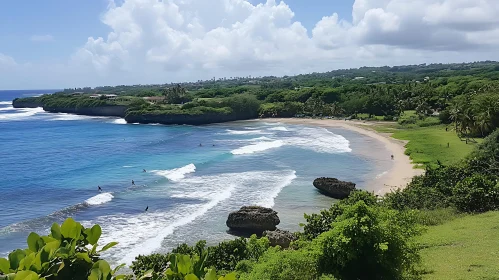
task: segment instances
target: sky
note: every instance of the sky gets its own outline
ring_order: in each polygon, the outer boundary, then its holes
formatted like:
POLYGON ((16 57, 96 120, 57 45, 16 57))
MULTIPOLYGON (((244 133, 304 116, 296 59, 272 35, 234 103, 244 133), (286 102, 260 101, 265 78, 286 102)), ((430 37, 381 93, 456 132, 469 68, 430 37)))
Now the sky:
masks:
POLYGON ((33 0, 15 1, 2 1, 0 12, 0 89, 31 89, 130 84, 141 84, 192 81, 217 77, 283 75, 328 71, 342 68, 429 63, 464 62, 483 60, 499 60, 499 0, 225 0, 33 0))

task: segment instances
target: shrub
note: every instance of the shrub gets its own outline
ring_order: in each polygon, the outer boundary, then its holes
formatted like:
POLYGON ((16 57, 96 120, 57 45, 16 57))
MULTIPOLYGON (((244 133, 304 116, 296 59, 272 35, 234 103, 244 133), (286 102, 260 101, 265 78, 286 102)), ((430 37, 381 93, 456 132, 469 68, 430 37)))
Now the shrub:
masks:
POLYGON ((164 273, 168 267, 169 255, 161 254, 152 254, 144 256, 142 255, 137 256, 130 267, 132 270, 134 275, 139 276, 143 275, 147 272, 152 270, 154 276, 164 273))
POLYGON ((321 235, 318 239, 314 240, 315 246, 319 247, 322 253, 319 258, 319 272, 324 273, 329 273, 340 279, 401 279, 405 273, 412 271, 419 258, 416 247, 412 242, 412 238, 421 232, 415 225, 414 215, 409 212, 400 212, 379 207, 366 205, 365 201, 360 201, 352 206, 346 207, 344 213, 336 219, 333 229, 321 235))
POLYGON ((76 222, 72 219, 68 217, 60 227, 56 222, 51 227, 51 233, 47 236, 40 236, 33 232, 27 237, 28 248, 23 250, 19 249, 14 251, 9 254, 8 259, 0 258, 0 279, 27 279, 66 280, 70 279, 75 280, 106 280, 115 279, 114 275, 121 266, 112 271, 107 262, 100 259, 100 253, 118 244, 113 242, 106 245, 99 251, 97 243, 101 235, 101 226, 95 225, 91 228, 85 229, 81 224, 76 222))
POLYGON ((432 169, 428 169, 424 175, 414 177, 405 189, 395 191, 386 195, 383 202, 388 207, 399 210, 410 209, 433 209, 444 208, 452 206, 452 190, 456 184, 471 175, 470 170, 464 165, 455 165, 446 167, 442 166, 432 169))
POLYGON ((235 274, 233 273, 223 276, 217 275, 216 270, 206 266, 205 261, 206 255, 200 257, 196 255, 192 256, 179 254, 171 254, 169 257, 168 267, 164 273, 159 274, 155 274, 153 270, 148 271, 142 275, 137 279, 144 280, 217 280, 235 280, 235 274))
POLYGON ((304 227, 303 238, 310 240, 315 238, 321 234, 330 230, 335 219, 343 213, 345 206, 353 205, 360 201, 362 201, 368 205, 373 205, 377 204, 377 197, 371 193, 364 191, 358 190, 351 193, 348 198, 344 199, 337 203, 332 205, 329 209, 323 210, 318 214, 304 215, 305 219, 307 223, 300 225, 304 227))
POLYGON ((482 175, 476 174, 458 183, 455 187, 453 191, 454 196, 453 199, 456 206, 460 211, 467 212, 483 212, 496 209, 499 207, 499 185, 496 179, 482 175))
MULTIPOLYGON (((256 279, 261 280, 309 280, 317 279, 319 275, 317 267, 317 258, 305 250, 296 251, 292 250, 285 250, 283 251, 277 248, 271 248, 262 256, 259 262, 253 265, 250 273, 241 273, 239 280, 252 280, 256 279)), ((248 269, 248 265, 244 264, 245 268, 248 269)), ((239 265, 240 269, 244 265, 239 265)))

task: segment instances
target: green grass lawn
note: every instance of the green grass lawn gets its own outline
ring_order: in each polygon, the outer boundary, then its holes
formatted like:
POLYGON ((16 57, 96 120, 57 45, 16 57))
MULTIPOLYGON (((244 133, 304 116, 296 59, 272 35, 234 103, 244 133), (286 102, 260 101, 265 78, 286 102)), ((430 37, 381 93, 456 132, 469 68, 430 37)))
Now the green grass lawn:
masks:
POLYGON ((422 279, 499 279, 499 212, 490 212, 483 214, 465 216, 446 223, 442 225, 430 227, 423 235, 419 237, 418 242, 424 247, 421 251, 422 261, 423 268, 425 272, 422 279))
MULTIPOLYGON (((410 140, 406 147, 406 153, 418 167, 424 168, 425 165, 435 166, 438 159, 443 165, 448 165, 457 162, 462 159, 472 151, 476 144, 472 143, 467 144, 458 137, 455 132, 450 129, 447 132, 444 125, 425 127, 408 128, 398 125, 389 125, 385 126, 380 126, 376 127, 376 131, 393 133, 392 137, 403 140, 410 140), (449 142, 449 147, 446 146, 449 142)), ((480 142, 481 138, 476 140, 480 142)))

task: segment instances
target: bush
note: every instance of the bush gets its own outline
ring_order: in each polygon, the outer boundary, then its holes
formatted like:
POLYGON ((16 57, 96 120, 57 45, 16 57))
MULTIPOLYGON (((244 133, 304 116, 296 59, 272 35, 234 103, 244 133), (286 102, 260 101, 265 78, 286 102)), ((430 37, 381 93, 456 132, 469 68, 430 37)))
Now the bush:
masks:
POLYGON ((467 162, 473 171, 474 172, 496 176, 499 176, 499 128, 493 132, 493 133, 486 137, 484 141, 480 144, 477 147, 467 158, 467 162))
POLYGON ((352 206, 346 207, 344 213, 336 219, 333 229, 321 235, 318 239, 314 240, 314 244, 322 252, 319 258, 319 272, 331 274, 340 279, 401 279, 405 273, 412 272, 419 259, 417 248, 411 239, 420 233, 415 224, 415 217, 409 212, 400 212, 379 207, 366 205, 365 201, 360 201, 352 206))
POLYGON ((497 209, 499 206, 499 185, 496 179, 482 175, 476 174, 458 183, 453 190, 454 195, 453 200, 456 206, 460 211, 467 212, 483 212, 497 209))
POLYGON ((134 276, 142 276, 147 272, 152 270, 154 272, 153 275, 156 276, 165 272, 168 267, 169 255, 161 254, 152 254, 144 256, 141 255, 137 256, 130 267, 132 269, 134 276))
POLYGON ((309 215, 305 214, 304 216, 307 223, 301 225, 304 227, 303 238, 310 240, 315 238, 321 234, 330 230, 335 219, 343 213, 345 207, 356 204, 357 202, 362 201, 367 205, 371 206, 377 204, 377 197, 371 193, 365 191, 357 190, 349 194, 349 197, 337 203, 332 205, 329 209, 320 211, 320 214, 313 214, 309 215))
POLYGON ((252 280, 256 279, 261 280, 313 280, 318 279, 319 274, 317 268, 317 258, 305 250, 296 251, 292 250, 282 250, 275 248, 271 248, 262 256, 259 262, 250 267, 246 264, 237 266, 240 270, 243 267, 247 270, 248 268, 252 268, 251 273, 241 273, 239 280, 252 280))
POLYGON ((456 184, 471 175, 470 171, 465 164, 445 167, 444 165, 433 169, 428 169, 424 175, 414 177, 405 189, 395 191, 386 195, 382 203, 393 209, 401 210, 410 209, 437 209, 452 206, 452 190, 456 184))

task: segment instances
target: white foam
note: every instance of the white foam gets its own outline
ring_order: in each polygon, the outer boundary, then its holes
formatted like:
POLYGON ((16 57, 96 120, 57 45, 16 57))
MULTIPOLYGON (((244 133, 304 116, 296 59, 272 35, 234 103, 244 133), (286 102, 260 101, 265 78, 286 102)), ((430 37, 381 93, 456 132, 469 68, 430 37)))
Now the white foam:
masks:
POLYGON ((154 212, 150 208, 151 212, 130 216, 118 215, 114 216, 102 217, 97 220, 100 224, 103 224, 104 233, 103 244, 112 241, 118 241, 119 243, 115 250, 122 250, 125 256, 118 262, 129 264, 133 261, 136 256, 149 254, 160 248, 163 240, 168 236, 173 233, 176 228, 190 223, 204 214, 222 201, 228 199, 231 195, 234 189, 234 185, 229 185, 227 188, 220 190, 208 202, 193 205, 178 207, 174 211, 164 212, 154 212))
POLYGON ((236 135, 244 135, 261 134, 270 134, 272 133, 264 132, 263 131, 258 129, 254 130, 246 130, 242 131, 238 130, 232 130, 228 129, 227 131, 226 129, 227 134, 236 135))
POLYGON ((181 180, 184 179, 186 174, 193 173, 196 171, 196 167, 194 164, 190 164, 183 167, 170 170, 152 170, 151 173, 161 176, 165 177, 171 181, 172 181, 176 182, 181 180))
POLYGON ((100 194, 99 194, 86 200, 85 203, 89 205, 100 205, 111 201, 114 197, 111 193, 102 193, 100 194))
POLYGON ((7 107, 0 108, 0 111, 15 110, 17 110, 11 106, 7 107))
POLYGON ((275 131, 290 131, 285 127, 280 126, 278 127, 273 127, 268 129, 268 130, 275 131))
POLYGON ((388 171, 385 171, 381 173, 376 176, 375 178, 378 179, 382 177, 387 174, 388 174, 388 171))
POLYGON ((296 134, 291 137, 285 138, 286 145, 290 145, 300 147, 300 148, 312 150, 319 153, 343 153, 352 151, 348 144, 350 143, 347 139, 340 135, 335 134, 324 128, 312 128, 304 127, 296 130, 296 134))
POLYGON ((65 113, 59 113, 55 114, 51 114, 52 118, 47 120, 52 121, 73 121, 82 120, 101 119, 109 119, 109 117, 99 116, 92 116, 80 115, 65 113))
POLYGON ((231 153, 235 155, 252 154, 257 152, 261 152, 266 150, 280 147, 284 145, 284 142, 281 140, 277 140, 269 142, 269 141, 260 142, 246 146, 236 149, 231 151, 231 153))
POLYGON ((126 120, 122 118, 118 118, 120 119, 116 119, 112 121, 112 123, 117 124, 127 124, 126 120))
POLYGON ((35 115, 44 112, 43 108, 18 108, 20 109, 15 108, 16 112, 14 113, 0 114, 0 120, 19 120, 27 118, 35 115))
POLYGON ((106 253, 105 258, 111 260, 115 263, 131 263, 138 254, 150 254, 160 249, 164 240, 178 229, 206 216, 207 219, 212 219, 211 215, 218 215, 218 213, 227 213, 246 205, 257 205, 269 207, 274 206, 274 200, 282 190, 296 178, 295 170, 286 170, 282 171, 259 171, 236 173, 228 173, 206 176, 190 177, 171 185, 166 188, 148 189, 149 195, 196 199, 192 204, 176 204, 175 208, 162 211, 157 211, 150 207, 148 212, 133 215, 119 214, 99 217, 93 221, 83 222, 84 226, 97 223, 101 225, 104 231, 101 243, 105 244, 112 241, 120 242, 117 246, 106 253), (121 259, 117 259, 116 256, 125 256, 121 259))
POLYGON ((236 173, 227 173, 209 176, 192 177, 186 179, 175 185, 169 186, 171 193, 171 197, 180 198, 200 199, 201 200, 214 198, 217 194, 218 188, 227 184, 236 186, 236 190, 231 197, 231 207, 237 208, 246 205, 257 205, 267 207, 272 207, 275 199, 284 187, 288 186, 297 177, 295 170, 286 170, 282 171, 255 171, 236 173))
POLYGON ((282 177, 282 181, 278 182, 274 188, 268 193, 264 194, 261 195, 261 199, 256 204, 263 207, 271 208, 273 207, 275 203, 275 199, 279 194, 282 190, 284 188, 289 185, 293 182, 293 180, 297 178, 296 173, 296 171, 291 171, 291 173, 282 177))
POLYGON ((12 101, 0 101, 0 105, 12 105, 12 101))
POLYGON ((125 168, 132 168, 134 166, 130 166, 129 166, 126 165, 121 167, 125 168))

